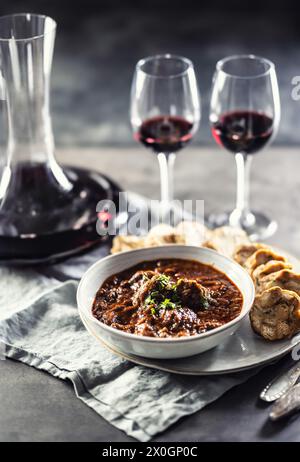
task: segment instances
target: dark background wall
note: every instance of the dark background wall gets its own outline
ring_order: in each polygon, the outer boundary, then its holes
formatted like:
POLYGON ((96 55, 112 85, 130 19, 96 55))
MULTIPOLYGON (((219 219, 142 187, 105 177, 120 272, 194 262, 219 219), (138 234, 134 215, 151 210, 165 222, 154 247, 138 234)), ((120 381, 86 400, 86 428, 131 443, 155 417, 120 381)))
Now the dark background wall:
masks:
POLYGON ((185 55, 194 61, 201 93, 203 110, 201 126, 195 142, 214 146, 208 126, 208 108, 211 79, 216 61, 229 54, 250 52, 266 56, 276 63, 280 86, 282 105, 282 123, 276 142, 280 144, 298 144, 300 140, 300 103, 291 99, 291 80, 294 75, 300 75, 300 3, 285 1, 277 2, 268 0, 247 2, 234 0, 221 1, 177 0, 141 0, 131 1, 125 0, 47 1, 1 0, 0 15, 15 12, 38 12, 51 15, 58 21, 58 27, 52 78, 52 110, 56 141, 58 145, 72 146, 129 145, 133 143, 128 119, 128 103, 131 78, 136 61, 144 56, 157 53, 168 52, 185 55))

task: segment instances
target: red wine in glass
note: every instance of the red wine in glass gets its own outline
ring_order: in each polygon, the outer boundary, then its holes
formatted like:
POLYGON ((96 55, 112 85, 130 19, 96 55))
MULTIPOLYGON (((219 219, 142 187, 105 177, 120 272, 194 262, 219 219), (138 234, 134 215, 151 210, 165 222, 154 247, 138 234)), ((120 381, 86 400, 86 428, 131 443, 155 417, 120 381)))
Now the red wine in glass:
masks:
POLYGON ((192 137, 193 124, 181 117, 171 116, 159 116, 151 118, 145 120, 140 127, 138 132, 136 132, 134 136, 136 140, 142 142, 146 147, 150 147, 157 153, 163 152, 167 154, 176 152, 184 147, 192 137))
POLYGON ((152 149, 157 155, 159 165, 161 197, 158 215, 161 222, 175 225, 175 215, 173 205, 173 172, 176 152, 182 149, 191 139, 197 130, 200 119, 200 100, 193 63, 187 58, 169 54, 164 54, 149 57, 142 59, 137 63, 133 79, 131 90, 130 118, 135 140, 141 142, 144 146, 152 149))
POLYGON ((212 133, 217 143, 235 155, 237 170, 236 204, 234 210, 211 214, 207 221, 211 227, 222 226, 230 226, 240 228, 246 232, 252 240, 259 240, 269 237, 276 231, 277 225, 275 221, 266 216, 264 212, 250 210, 250 168, 253 155, 266 147, 277 132, 280 118, 280 98, 275 66, 269 59, 252 55, 233 55, 225 58, 217 62, 213 81, 210 105, 210 118, 212 133))
POLYGON ((242 110, 244 111, 235 111, 222 114, 217 121, 212 123, 212 133, 217 143, 224 147, 231 152, 235 154, 239 152, 246 154, 252 154, 262 149, 272 136, 274 123, 272 118, 263 113, 252 111, 242 110))

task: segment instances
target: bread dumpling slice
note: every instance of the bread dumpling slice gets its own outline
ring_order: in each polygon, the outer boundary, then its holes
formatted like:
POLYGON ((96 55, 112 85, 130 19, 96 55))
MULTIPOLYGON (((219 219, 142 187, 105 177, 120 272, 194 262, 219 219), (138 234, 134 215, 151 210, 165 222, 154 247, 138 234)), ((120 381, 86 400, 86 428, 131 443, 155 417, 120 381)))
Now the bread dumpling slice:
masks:
POLYGON ((143 237, 131 235, 116 235, 113 240, 113 244, 111 249, 111 253, 113 254, 125 251, 128 251, 136 249, 143 248, 145 245, 145 240, 143 237))
POLYGON ((166 224, 159 224, 154 226, 144 238, 144 247, 148 247, 159 246, 167 244, 185 244, 185 236, 177 231, 176 228, 166 224))
POLYGON ((250 274, 252 277, 253 271, 261 265, 265 264, 270 261, 273 260, 279 261, 286 262, 286 258, 276 253, 271 249, 267 249, 263 248, 265 249, 260 249, 258 250, 247 259, 244 266, 250 274))
POLYGON ((256 297, 252 308, 250 312, 250 319, 253 330, 267 340, 273 341, 291 337, 300 331, 300 297, 295 292, 282 289, 279 287, 272 287, 256 297))
POLYGON ((203 243, 203 247, 207 247, 213 249, 226 256, 233 259, 233 255, 237 246, 244 245, 248 245, 250 242, 249 238, 245 232, 241 229, 227 226, 223 226, 210 231, 210 234, 207 240, 203 243))
POLYGON ((293 291, 300 295, 300 274, 294 272, 294 271, 287 269, 282 270, 270 275, 264 279, 263 284, 266 290, 272 287, 279 287, 285 290, 293 291))
POLYGON ((274 278, 274 274, 282 270, 291 270, 292 266, 290 263, 281 261, 271 260, 266 263, 257 267, 253 272, 252 276, 256 289, 256 293, 261 292, 266 289, 265 284, 274 278))
POLYGON ((175 228, 176 233, 184 237, 184 242, 186 245, 201 246, 205 240, 209 239, 211 231, 202 223, 198 221, 186 221, 179 222, 175 228))
POLYGON ((234 260, 242 266, 244 266, 246 260, 258 250, 260 249, 264 249, 264 248, 268 249, 269 247, 263 244, 259 243, 251 243, 247 244, 242 244, 237 246, 233 255, 234 260))

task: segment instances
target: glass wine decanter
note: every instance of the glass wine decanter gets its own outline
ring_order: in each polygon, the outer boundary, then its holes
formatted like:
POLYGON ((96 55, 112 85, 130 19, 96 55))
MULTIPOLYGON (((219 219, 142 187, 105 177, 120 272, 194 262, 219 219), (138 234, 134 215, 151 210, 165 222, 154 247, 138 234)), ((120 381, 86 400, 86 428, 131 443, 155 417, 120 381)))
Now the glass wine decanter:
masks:
POLYGON ((0 262, 40 262, 66 256, 85 249, 103 239, 96 233, 96 203, 104 199, 113 199, 117 188, 104 176, 98 173, 71 167, 61 167, 57 162, 54 155, 54 145, 49 106, 49 85, 56 28, 55 20, 45 16, 30 14, 19 14, 0 17, 0 72, 1 94, 7 109, 8 129, 6 156, 0 180, 0 262))

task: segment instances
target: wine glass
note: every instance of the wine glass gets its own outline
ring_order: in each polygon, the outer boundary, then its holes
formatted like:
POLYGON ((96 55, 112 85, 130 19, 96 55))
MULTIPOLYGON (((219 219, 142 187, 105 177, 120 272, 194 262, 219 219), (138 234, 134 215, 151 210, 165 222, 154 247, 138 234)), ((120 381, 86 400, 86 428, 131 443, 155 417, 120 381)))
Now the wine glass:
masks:
POLYGON ((152 149, 158 156, 160 170, 161 192, 161 220, 166 222, 166 217, 172 215, 173 185, 173 169, 176 152, 183 148, 191 139, 198 129, 200 118, 200 99, 193 64, 188 58, 167 54, 144 58, 137 63, 132 85, 130 115, 134 138, 145 146, 152 149))
POLYGON ((228 57, 219 61, 216 66, 216 71, 214 76, 210 109, 210 121, 213 136, 217 143, 235 155, 237 168, 237 186, 236 207, 232 212, 210 215, 207 222, 214 227, 228 225, 242 228, 253 240, 262 239, 270 236, 277 230, 277 223, 260 212, 252 211, 249 206, 249 181, 250 167, 253 155, 266 146, 275 135, 278 129, 280 118, 280 100, 276 73, 274 64, 267 59, 251 55, 239 55, 228 57))

